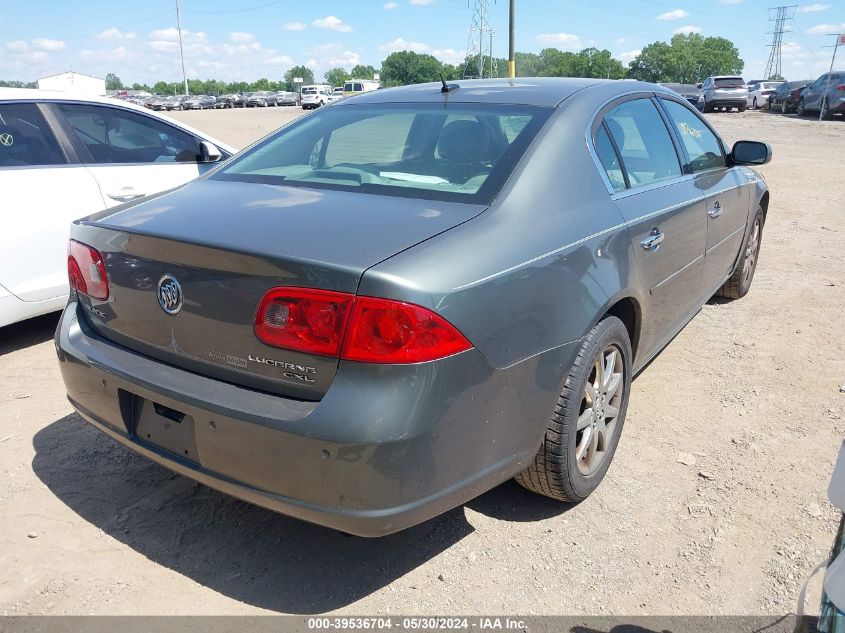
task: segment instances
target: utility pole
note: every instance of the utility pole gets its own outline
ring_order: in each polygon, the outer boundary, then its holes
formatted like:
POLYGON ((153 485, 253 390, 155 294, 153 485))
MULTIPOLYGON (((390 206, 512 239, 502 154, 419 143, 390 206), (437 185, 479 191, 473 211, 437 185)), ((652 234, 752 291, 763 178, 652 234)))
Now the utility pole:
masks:
POLYGON ((774 77, 782 77, 781 70, 781 60, 782 40, 783 34, 791 31, 786 29, 786 24, 794 19, 794 15, 798 5, 789 5, 769 8, 769 21, 775 23, 774 30, 768 33, 772 36, 772 43, 769 45, 771 49, 763 79, 770 79, 774 77))
MULTIPOLYGON (((831 78, 838 48, 840 44, 845 46, 845 33, 839 33, 835 34, 828 34, 828 36, 835 36, 835 42, 833 46, 833 53, 830 66, 823 98, 819 110, 819 120, 821 123, 824 112, 824 105, 828 97, 829 93, 831 78)), ((827 106, 828 110, 830 106, 828 102, 827 106)), ((825 46, 825 48, 830 48, 830 46, 825 46)))
POLYGON ((466 50, 466 60, 463 73, 463 78, 485 78, 485 67, 489 68, 488 72, 490 77, 496 76, 497 72, 496 63, 492 53, 493 49, 493 31, 490 19, 489 0, 471 0, 473 8, 473 16, 469 32, 466 50))
POLYGON ((508 72, 508 77, 513 80, 516 76, 515 53, 515 0, 509 0, 509 49, 508 72))
POLYGON ((177 26, 179 45, 184 86, 184 93, 187 97, 189 93, 188 88, 188 84, 185 69, 185 65, 182 38, 182 34, 180 16, 180 11, 179 0, 175 0, 176 8, 177 26))

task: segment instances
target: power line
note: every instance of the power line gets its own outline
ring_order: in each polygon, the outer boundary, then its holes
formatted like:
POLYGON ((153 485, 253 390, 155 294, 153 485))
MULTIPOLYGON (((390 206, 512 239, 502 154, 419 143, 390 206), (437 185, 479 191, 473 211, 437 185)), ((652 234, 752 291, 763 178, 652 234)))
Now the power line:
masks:
POLYGON ((771 49, 764 76, 765 80, 775 77, 782 77, 782 44, 783 34, 792 31, 785 28, 787 24, 793 20, 798 5, 789 5, 769 8, 769 22, 774 22, 775 25, 774 30, 768 33, 772 35, 772 43, 769 45, 771 49))
POLYGON ((473 0, 473 15, 466 48, 466 59, 463 74, 463 78, 484 78, 485 74, 489 77, 497 77, 496 61, 493 55, 493 30, 490 20, 489 0, 473 0))

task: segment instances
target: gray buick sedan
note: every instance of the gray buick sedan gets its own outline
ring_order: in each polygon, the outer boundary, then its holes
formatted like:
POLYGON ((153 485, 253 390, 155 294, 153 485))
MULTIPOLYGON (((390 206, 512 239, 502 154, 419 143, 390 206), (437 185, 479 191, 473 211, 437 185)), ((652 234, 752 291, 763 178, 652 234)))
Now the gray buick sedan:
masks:
POLYGON ((547 78, 430 84, 371 92, 304 116, 186 186, 90 216, 72 225, 68 264, 72 292, 54 339, 69 399, 81 416, 108 436, 174 471, 247 501, 352 534, 376 536, 395 532, 446 511, 514 476, 526 488, 562 501, 578 502, 588 496, 604 478, 621 436, 633 376, 649 362, 714 294, 736 300, 748 292, 755 270, 770 198, 764 180, 748 166, 765 164, 772 155, 767 144, 740 140, 730 150, 699 113, 675 92, 649 83, 547 78), (150 284, 131 283, 140 273, 150 284))

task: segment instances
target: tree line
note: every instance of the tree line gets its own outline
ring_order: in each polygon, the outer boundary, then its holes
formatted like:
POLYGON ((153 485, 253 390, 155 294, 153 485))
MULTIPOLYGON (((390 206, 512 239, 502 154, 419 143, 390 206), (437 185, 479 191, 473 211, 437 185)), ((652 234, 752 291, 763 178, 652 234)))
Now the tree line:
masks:
MULTIPOLYGON (((590 47, 577 52, 563 51, 556 48, 546 48, 537 53, 516 53, 517 76, 570 77, 621 79, 627 78, 655 82, 695 83, 711 75, 742 73, 744 63, 732 41, 719 37, 705 37, 699 34, 677 34, 668 42, 657 41, 645 47, 627 66, 613 57, 609 50, 590 47)), ((375 73, 379 73, 381 84, 388 87, 441 80, 452 81, 463 79, 465 67, 478 68, 478 60, 469 58, 462 64, 455 65, 442 62, 431 55, 406 50, 392 53, 383 60, 379 68, 369 65, 357 65, 349 71, 339 67, 325 71, 322 81, 336 87, 351 79, 371 79, 375 73)), ((286 90, 294 91, 298 88, 293 78, 301 78, 306 85, 316 83, 312 70, 304 66, 295 66, 285 72, 282 78, 276 81, 263 77, 253 82, 229 82, 193 79, 187 80, 190 94, 215 94, 286 90)), ((182 82, 157 82, 152 85, 138 83, 124 84, 116 74, 110 72, 106 77, 106 88, 110 90, 133 89, 162 94, 180 94, 185 90, 182 82)), ((507 77, 507 59, 494 59, 492 76, 507 77)), ((34 83, 0 81, 0 86, 15 87, 35 87, 34 83)), ((485 66, 485 77, 490 72, 490 66, 489 62, 485 66)))

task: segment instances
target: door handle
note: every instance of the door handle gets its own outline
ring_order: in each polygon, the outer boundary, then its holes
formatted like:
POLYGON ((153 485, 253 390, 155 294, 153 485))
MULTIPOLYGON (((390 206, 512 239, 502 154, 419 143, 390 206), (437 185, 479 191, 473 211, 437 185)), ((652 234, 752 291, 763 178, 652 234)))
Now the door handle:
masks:
POLYGON ((121 202, 126 202, 145 196, 145 193, 136 191, 134 188, 128 187, 124 187, 120 191, 106 194, 114 200, 121 202))
POLYGON ((649 235, 641 241, 641 246, 648 251, 656 251, 665 238, 665 236, 657 227, 653 227, 649 235))
POLYGON ((717 201, 708 211, 709 218, 717 218, 721 215, 722 211, 721 204, 717 201))

